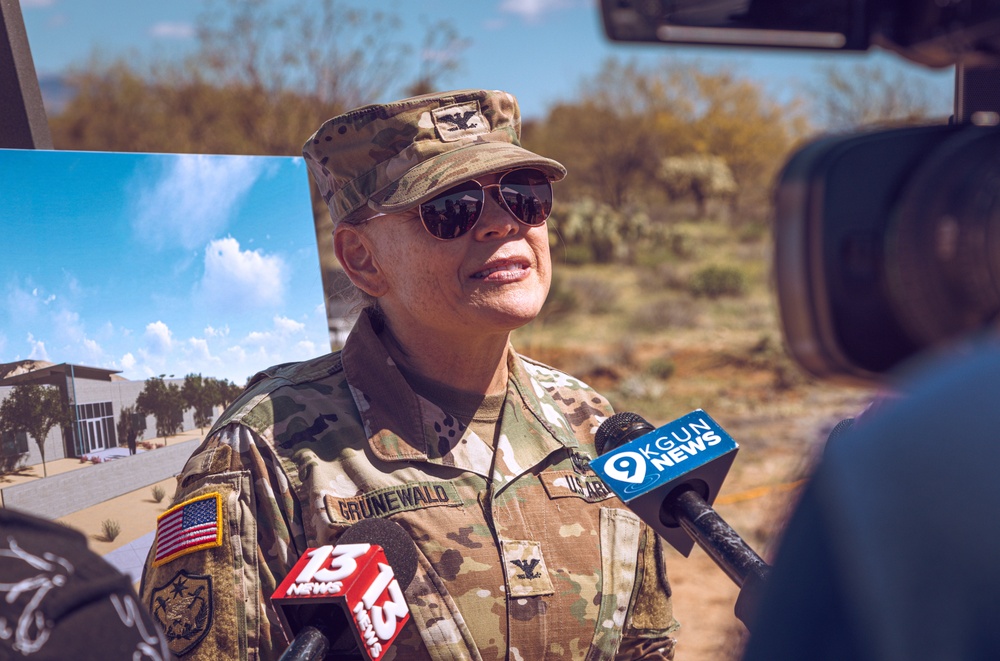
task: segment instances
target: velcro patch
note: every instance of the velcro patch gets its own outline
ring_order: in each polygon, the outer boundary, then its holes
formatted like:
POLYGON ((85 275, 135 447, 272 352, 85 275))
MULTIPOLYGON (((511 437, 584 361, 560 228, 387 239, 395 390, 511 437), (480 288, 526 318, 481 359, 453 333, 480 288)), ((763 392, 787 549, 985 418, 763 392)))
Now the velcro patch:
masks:
POLYGON ((391 487, 387 487, 371 491, 356 497, 340 498, 328 495, 324 498, 327 514, 333 523, 353 523, 363 519, 387 516, 403 512, 440 506, 457 507, 463 504, 457 489, 451 482, 414 482, 391 487))
POLYGON ((587 475, 581 475, 572 470, 548 471, 541 473, 539 477, 550 499, 570 497, 580 498, 592 503, 602 501, 614 495, 604 482, 595 474, 587 475))
POLYGON ((540 543, 535 541, 517 540, 502 540, 502 547, 505 571, 510 597, 520 597, 550 595, 555 593, 542 555, 540 543))
POLYGON ((211 575, 190 574, 184 570, 179 570, 167 583, 154 589, 151 593, 149 610, 164 632, 169 648, 174 655, 181 656, 190 651, 204 639, 212 625, 214 607, 211 575))
POLYGON ((456 141, 469 136, 490 132, 490 125, 481 113, 478 100, 463 104, 458 104, 435 109, 431 113, 438 133, 442 141, 447 142, 456 141))
POLYGON ((190 499, 169 509, 157 518, 157 523, 152 566, 158 567, 184 555, 203 549, 217 547, 222 544, 222 532, 223 516, 221 496, 217 491, 190 499))

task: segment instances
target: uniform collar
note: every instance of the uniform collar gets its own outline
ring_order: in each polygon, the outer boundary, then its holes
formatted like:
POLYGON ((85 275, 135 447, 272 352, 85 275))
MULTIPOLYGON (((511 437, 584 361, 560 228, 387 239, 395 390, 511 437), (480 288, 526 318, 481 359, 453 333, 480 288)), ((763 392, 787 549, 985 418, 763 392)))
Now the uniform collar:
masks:
MULTIPOLYGON (((488 477, 493 459, 493 449, 476 439, 466 439, 467 443, 458 443, 458 437, 447 434, 450 417, 434 404, 414 393, 405 380, 374 330, 368 315, 363 313, 359 317, 343 348, 342 361, 350 390, 360 413, 372 452, 383 461, 418 461, 460 468, 488 477)), ((532 374, 533 365, 526 365, 511 347, 508 353, 508 393, 501 419, 501 441, 498 445, 498 480, 512 479, 540 462, 554 451, 578 447, 578 442, 555 400, 532 374)))

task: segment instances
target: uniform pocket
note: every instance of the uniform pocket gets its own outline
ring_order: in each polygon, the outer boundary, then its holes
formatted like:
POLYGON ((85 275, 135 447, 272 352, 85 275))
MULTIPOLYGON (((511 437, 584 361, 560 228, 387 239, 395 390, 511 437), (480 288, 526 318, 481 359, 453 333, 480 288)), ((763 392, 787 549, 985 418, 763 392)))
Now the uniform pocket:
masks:
POLYGON ((614 658, 622 638, 622 632, 635 584, 637 563, 642 526, 639 517, 625 509, 601 507, 600 516, 600 543, 602 574, 601 599, 593 641, 586 661, 597 661, 614 658))

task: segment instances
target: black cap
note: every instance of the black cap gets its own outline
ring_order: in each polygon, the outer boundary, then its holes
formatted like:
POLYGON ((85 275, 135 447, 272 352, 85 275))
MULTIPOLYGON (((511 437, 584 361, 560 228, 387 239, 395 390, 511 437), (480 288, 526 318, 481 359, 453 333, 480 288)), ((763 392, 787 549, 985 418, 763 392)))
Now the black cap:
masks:
POLYGON ((84 534, 65 526, 11 509, 0 509, 0 659, 50 661, 85 658, 130 661, 134 658, 172 658, 163 634, 139 602, 130 579, 89 549, 84 534))

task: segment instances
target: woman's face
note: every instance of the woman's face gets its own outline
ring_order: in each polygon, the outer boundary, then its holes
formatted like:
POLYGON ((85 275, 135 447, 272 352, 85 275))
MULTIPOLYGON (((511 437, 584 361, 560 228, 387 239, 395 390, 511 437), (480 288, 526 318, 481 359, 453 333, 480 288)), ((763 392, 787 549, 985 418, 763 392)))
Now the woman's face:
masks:
MULTIPOLYGON (((445 241, 437 239, 424 229, 416 209, 371 220, 362 228, 385 280, 386 289, 379 302, 395 332, 410 328, 421 331, 435 331, 443 335, 470 333, 474 335, 505 334, 531 321, 538 314, 547 295, 551 279, 551 266, 546 225, 529 227, 519 222, 490 195, 486 195, 482 216, 473 228, 461 237, 445 241)), ((497 174, 476 178, 483 185, 496 183, 497 174)))

